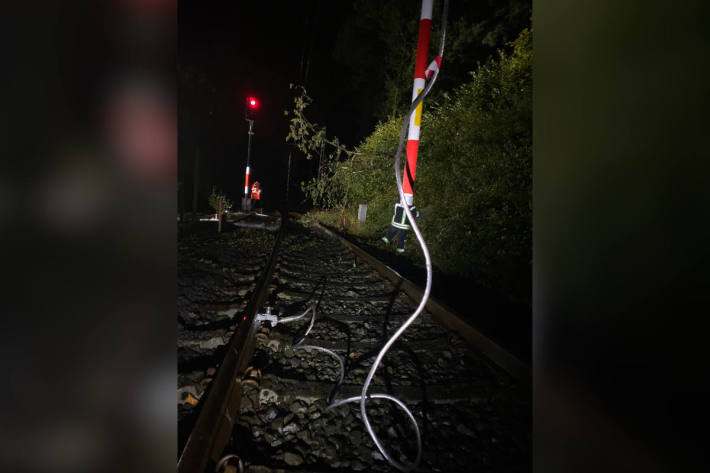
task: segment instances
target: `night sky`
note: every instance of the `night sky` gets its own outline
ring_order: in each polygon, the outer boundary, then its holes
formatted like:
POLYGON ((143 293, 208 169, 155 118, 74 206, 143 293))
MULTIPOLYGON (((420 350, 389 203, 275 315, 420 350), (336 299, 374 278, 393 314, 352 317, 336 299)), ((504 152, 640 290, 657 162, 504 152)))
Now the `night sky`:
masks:
MULTIPOLYGON (((255 134, 252 146, 252 176, 262 184, 265 207, 276 207, 282 195, 286 178, 286 165, 291 147, 285 143, 289 122, 283 111, 292 107, 293 91, 288 89, 290 83, 305 83, 314 102, 309 114, 312 120, 328 124, 329 130, 350 145, 356 145, 374 124, 350 118, 359 95, 342 85, 347 82, 348 70, 332 58, 331 50, 344 19, 353 12, 349 2, 329 2, 312 0, 298 2, 269 1, 251 2, 212 2, 182 1, 179 6, 179 63, 203 72, 209 85, 198 93, 181 90, 180 103, 180 145, 179 156, 181 171, 190 181, 197 142, 201 151, 200 182, 202 187, 216 185, 237 203, 241 195, 246 157, 248 124, 244 119, 244 104, 246 95, 255 94, 260 100, 260 108, 255 124, 255 134), (202 103, 209 102, 212 114, 196 123, 194 101, 202 103)), ((294 152, 292 163, 293 181, 309 176, 313 164, 294 152)), ((192 196, 191 184, 186 182, 186 204, 189 209, 192 196)), ((198 206, 202 206, 209 190, 201 189, 198 206)))
MULTIPOLYGON (((412 62, 402 81, 406 89, 400 97, 409 96, 421 1, 393 0, 381 3, 366 0, 340 1, 313 0, 291 1, 266 0, 255 2, 214 1, 209 3, 185 0, 178 6, 179 171, 183 192, 179 202, 188 210, 192 208, 192 185, 195 156, 200 152, 198 210, 208 211, 207 198, 212 186, 217 186, 237 205, 242 195, 247 146, 247 122, 243 119, 246 97, 254 93, 260 100, 260 110, 256 119, 251 161, 252 179, 262 183, 262 200, 265 208, 277 209, 284 195, 288 157, 292 151, 290 209, 303 209, 307 205, 298 184, 314 175, 318 162, 307 160, 285 141, 290 120, 283 112, 291 109, 295 92, 288 84, 304 84, 313 102, 306 112, 309 121, 327 126, 328 137, 335 137, 350 147, 356 146, 373 131, 378 121, 385 118, 388 48, 411 47, 412 62), (383 33, 396 32, 394 44, 383 39, 383 33)), ((529 0, 496 0, 487 2, 454 1, 450 3, 446 52, 442 71, 428 101, 470 79, 469 72, 514 38, 531 21, 529 0)), ((436 32, 440 25, 441 1, 434 1, 430 57, 437 47, 436 32)))

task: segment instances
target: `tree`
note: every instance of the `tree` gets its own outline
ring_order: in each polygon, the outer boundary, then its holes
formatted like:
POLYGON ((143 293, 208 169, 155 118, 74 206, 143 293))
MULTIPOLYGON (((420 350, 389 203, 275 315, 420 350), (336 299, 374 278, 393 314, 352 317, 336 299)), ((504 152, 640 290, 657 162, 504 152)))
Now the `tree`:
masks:
MULTIPOLYGON (((355 85, 354 92, 362 95, 362 106, 369 109, 368 115, 374 120, 386 120, 406 112, 411 101, 412 85, 419 21, 420 3, 409 0, 392 0, 385 2, 378 0, 358 0, 354 6, 356 14, 347 20, 341 30, 333 52, 335 59, 349 68, 355 85)), ((448 19, 447 36, 444 63, 437 85, 428 99, 428 103, 437 102, 452 89, 469 78, 469 72, 480 62, 484 62, 517 36, 519 32, 529 24, 531 16, 531 2, 527 0, 490 1, 486 2, 451 2, 448 19)), ((441 1, 437 1, 434 6, 429 58, 433 58, 439 50, 441 1)))
POLYGON ((200 169, 201 142, 204 138, 205 127, 213 113, 215 88, 205 73, 193 66, 185 64, 178 64, 179 106, 178 110, 180 159, 179 160, 179 179, 183 196, 186 190, 186 182, 191 176, 192 184, 192 209, 193 215, 197 210, 200 169))
POLYGON ((356 152, 345 147, 336 136, 328 138, 325 127, 312 122, 305 115, 306 108, 311 104, 312 100, 303 86, 295 86, 291 83, 290 88, 297 91, 294 100, 294 107, 292 111, 285 111, 286 116, 291 115, 289 131, 285 141, 292 143, 298 150, 302 152, 307 160, 313 159, 315 155, 319 155, 318 175, 301 183, 301 188, 316 206, 331 208, 343 204, 343 197, 339 194, 343 188, 334 177, 340 161, 341 155, 354 156, 356 152), (325 180, 320 178, 326 176, 325 180))
MULTIPOLYGON (((481 284, 497 289, 513 300, 530 302, 531 234, 532 94, 532 34, 526 28, 511 45, 511 52, 501 52, 478 67, 468 81, 445 96, 438 105, 424 109, 415 192, 415 199, 422 214, 420 225, 429 245, 434 264, 445 271, 475 279, 481 284)), ((377 231, 385 231, 392 215, 392 204, 398 200, 393 171, 393 160, 403 119, 401 115, 379 124, 373 133, 342 161, 335 161, 331 172, 321 179, 320 185, 329 192, 329 206, 348 210, 354 215, 357 203, 368 203, 368 223, 377 231)))

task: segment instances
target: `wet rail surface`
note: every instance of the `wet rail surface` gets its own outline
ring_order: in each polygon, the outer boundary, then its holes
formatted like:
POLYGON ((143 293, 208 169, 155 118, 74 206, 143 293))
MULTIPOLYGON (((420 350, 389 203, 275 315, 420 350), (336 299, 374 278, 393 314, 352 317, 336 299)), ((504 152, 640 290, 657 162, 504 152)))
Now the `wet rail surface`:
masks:
MULTIPOLYGON (((260 472, 298 471, 308 472, 395 471, 379 453, 362 423, 358 402, 327 409, 331 402, 360 394, 363 382, 380 348, 416 307, 416 303, 331 237, 292 223, 285 230, 268 289, 267 305, 280 317, 297 315, 315 303, 316 319, 302 344, 323 347, 339 354, 345 365, 343 381, 340 385, 340 362, 322 351, 293 348, 309 326, 311 315, 294 322, 269 327, 268 323, 254 329, 254 351, 247 370, 240 375, 241 393, 239 415, 223 455, 237 455, 243 462, 243 471, 260 472)), ((392 347, 374 377, 369 393, 390 393, 406 404, 416 417, 423 439, 422 460, 418 471, 464 472, 473 471, 526 471, 531 469, 531 396, 529 382, 517 381, 456 334, 441 328, 426 310, 392 347)), ((416 455, 415 433, 405 414, 392 402, 372 398, 367 402, 369 419, 388 452, 401 462, 410 462, 416 455)), ((206 471, 215 471, 216 463, 210 460, 206 471)))

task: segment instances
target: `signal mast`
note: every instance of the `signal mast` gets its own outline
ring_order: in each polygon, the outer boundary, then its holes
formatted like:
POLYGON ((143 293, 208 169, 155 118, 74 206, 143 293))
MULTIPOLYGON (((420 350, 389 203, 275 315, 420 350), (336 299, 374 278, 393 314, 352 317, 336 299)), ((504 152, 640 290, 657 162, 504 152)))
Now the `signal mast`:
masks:
POLYGON ((244 196, 242 200, 242 211, 251 211, 251 200, 249 196, 250 157, 252 136, 254 135, 254 119, 259 106, 259 100, 254 96, 248 96, 246 100, 245 119, 249 124, 248 135, 248 143, 244 190, 244 196))

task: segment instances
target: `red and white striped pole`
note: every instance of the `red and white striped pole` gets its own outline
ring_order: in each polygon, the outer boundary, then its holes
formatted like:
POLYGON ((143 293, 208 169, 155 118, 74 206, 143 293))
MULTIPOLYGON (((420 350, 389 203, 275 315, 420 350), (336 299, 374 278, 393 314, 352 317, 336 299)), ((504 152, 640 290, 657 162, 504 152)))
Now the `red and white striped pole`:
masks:
MULTIPOLYGON (((422 2, 414 76, 412 103, 425 88, 425 79, 432 72, 432 68, 440 65, 440 57, 427 68, 427 62, 432 18, 433 0, 423 0, 422 2)), ((415 178, 423 102, 420 102, 410 119, 406 152, 409 171, 405 165, 403 189, 407 205, 413 205, 413 185, 415 178)))
POLYGON ((253 129, 253 120, 249 120, 248 140, 247 161, 245 176, 244 195, 246 197, 248 197, 249 189, 250 165, 251 143, 251 139, 254 134, 253 129))
POLYGON ((242 211, 248 211, 252 208, 249 204, 249 188, 250 166, 251 142, 253 134, 254 136, 253 128, 254 120, 248 119, 249 124, 248 137, 248 142, 247 159, 245 176, 244 195, 242 202, 242 211))

